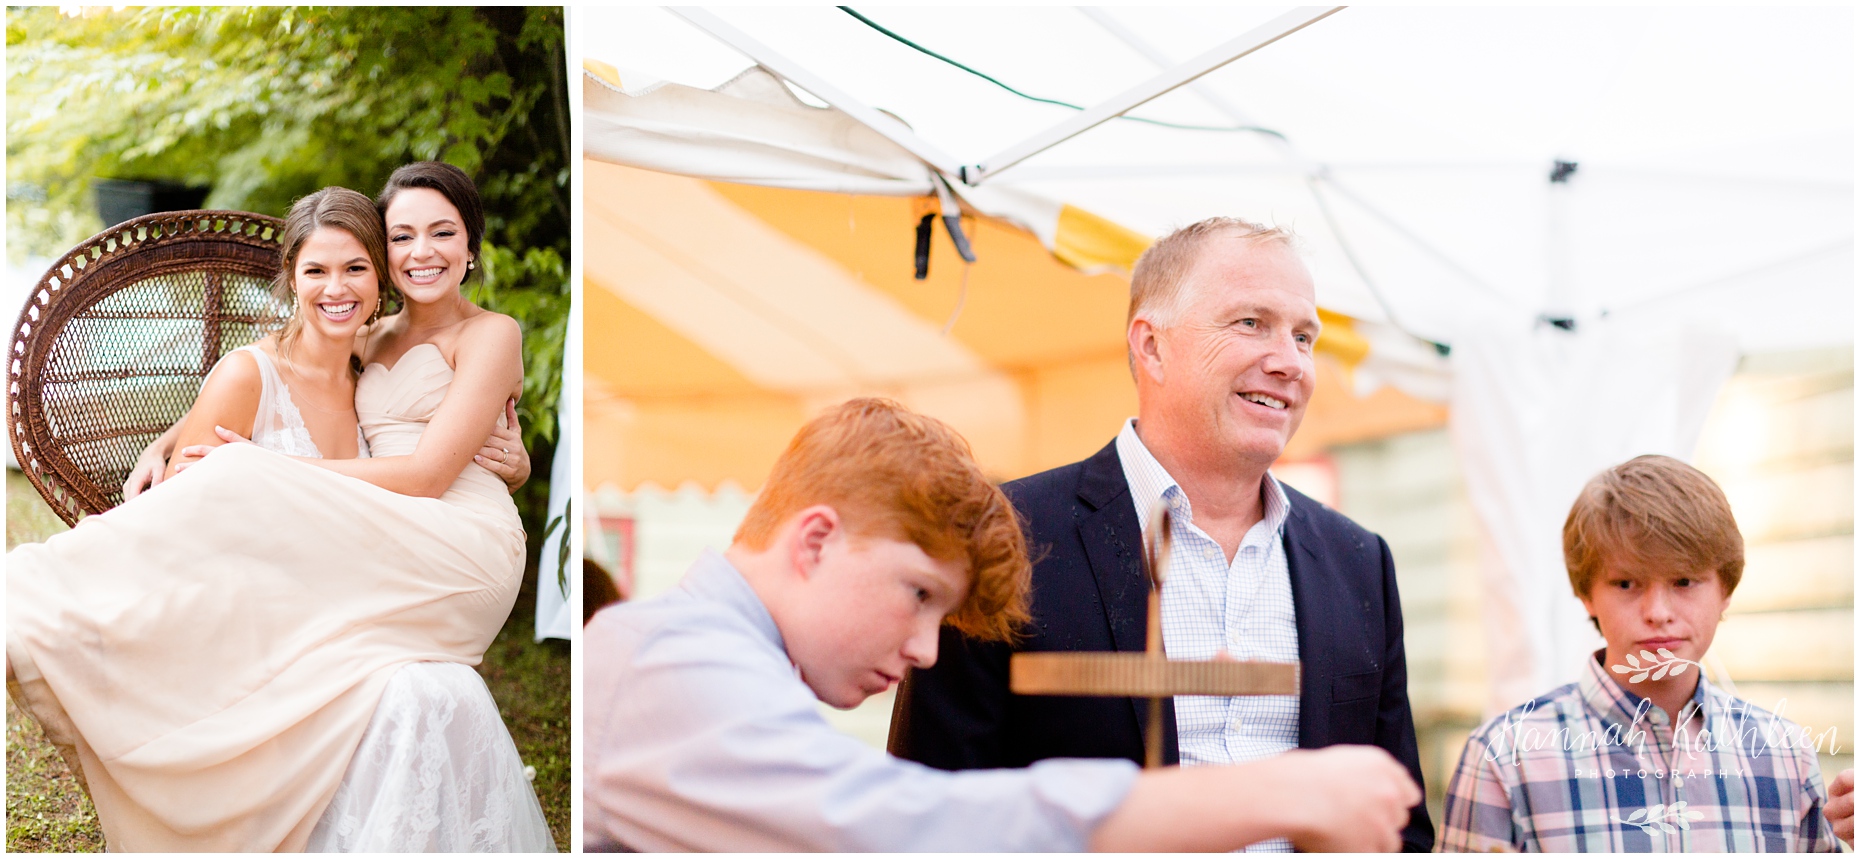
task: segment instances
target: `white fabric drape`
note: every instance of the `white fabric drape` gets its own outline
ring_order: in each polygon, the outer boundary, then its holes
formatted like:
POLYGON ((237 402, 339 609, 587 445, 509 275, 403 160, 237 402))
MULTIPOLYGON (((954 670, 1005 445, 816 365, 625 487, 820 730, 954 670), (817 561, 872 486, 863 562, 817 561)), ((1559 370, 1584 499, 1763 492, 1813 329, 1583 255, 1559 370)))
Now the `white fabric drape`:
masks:
MULTIPOLYGON (((570 554, 570 568, 564 575, 558 564, 561 541, 570 539, 570 531, 580 523, 566 519, 544 543, 538 565, 535 635, 537 641, 547 638, 569 639, 579 624, 575 614, 580 601, 580 571, 573 568, 574 554, 570 554)), ((573 462, 581 424, 579 398, 571 395, 569 386, 564 383, 562 396, 558 405, 559 427, 550 479, 550 497, 546 517, 550 521, 565 514, 569 500, 578 482, 573 462)), ((570 325, 568 338, 579 340, 579 323, 570 325)))
POLYGON ((1626 322, 1602 318, 1569 333, 1544 324, 1530 328, 1515 320, 1490 319, 1459 336, 1452 351, 1453 385, 1450 426, 1469 498, 1481 528, 1480 566, 1491 686, 1485 713, 1490 716, 1576 678, 1583 657, 1601 644, 1569 584, 1561 550, 1561 527, 1580 488, 1600 470, 1642 454, 1662 454, 1689 460, 1716 394, 1737 365, 1736 341, 1720 328, 1681 320, 1626 322))

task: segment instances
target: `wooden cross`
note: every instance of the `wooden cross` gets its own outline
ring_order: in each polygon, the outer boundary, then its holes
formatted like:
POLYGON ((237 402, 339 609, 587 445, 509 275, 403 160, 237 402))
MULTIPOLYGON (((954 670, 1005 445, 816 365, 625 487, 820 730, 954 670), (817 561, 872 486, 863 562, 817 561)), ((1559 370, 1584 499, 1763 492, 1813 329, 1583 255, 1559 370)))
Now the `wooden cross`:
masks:
POLYGON ((1161 626, 1161 588, 1171 544, 1171 517, 1166 505, 1159 503, 1144 541, 1145 563, 1150 584, 1145 652, 1015 652, 1010 662, 1010 688, 1015 694, 1149 698, 1149 721, 1145 729, 1145 767, 1161 767, 1163 739, 1162 721, 1163 699, 1177 695, 1294 695, 1300 692, 1300 664, 1229 660, 1195 661, 1166 659, 1161 626))

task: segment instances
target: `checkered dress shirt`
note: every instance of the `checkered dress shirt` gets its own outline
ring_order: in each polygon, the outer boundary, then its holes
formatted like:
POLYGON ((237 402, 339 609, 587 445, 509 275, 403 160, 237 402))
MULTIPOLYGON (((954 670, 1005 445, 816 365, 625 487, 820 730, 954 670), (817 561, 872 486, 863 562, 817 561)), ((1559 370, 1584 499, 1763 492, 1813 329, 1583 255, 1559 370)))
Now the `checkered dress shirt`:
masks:
POLYGON ((1447 792, 1443 826, 1436 843, 1438 850, 1487 852, 1495 848, 1550 852, 1834 852, 1840 847, 1822 812, 1826 797, 1812 740, 1791 722, 1723 692, 1702 677, 1675 733, 1665 712, 1610 678, 1596 655, 1580 679, 1501 715, 1471 735, 1447 792))
MULTIPOLYGON (((1192 508, 1183 490, 1140 441, 1130 419, 1117 438, 1117 452, 1146 538, 1153 524, 1149 520, 1159 498, 1169 505, 1172 522, 1172 548, 1165 573, 1162 600, 1164 650, 1170 659, 1209 660, 1222 650, 1241 660, 1295 662, 1299 660, 1298 636, 1283 534, 1290 501, 1270 474, 1264 479, 1264 518, 1247 532, 1231 564, 1219 544, 1194 525, 1192 508)), ((1296 695, 1269 696, 1176 696, 1175 705, 1180 763, 1186 765, 1239 763, 1271 756, 1298 748, 1300 700, 1296 695)), ((1249 851, 1290 851, 1290 842, 1278 838, 1250 846, 1249 851)))

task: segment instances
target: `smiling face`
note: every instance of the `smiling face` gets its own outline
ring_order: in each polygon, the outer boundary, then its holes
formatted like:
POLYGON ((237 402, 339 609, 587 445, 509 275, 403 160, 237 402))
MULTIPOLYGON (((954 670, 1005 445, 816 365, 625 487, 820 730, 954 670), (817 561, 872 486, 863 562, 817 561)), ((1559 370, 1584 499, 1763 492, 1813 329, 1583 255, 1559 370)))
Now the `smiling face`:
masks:
POLYGON ((379 302, 378 274, 365 245, 346 230, 323 226, 315 230, 301 245, 292 272, 292 281, 297 297, 297 311, 305 332, 346 343, 353 339, 379 302))
POLYGON ((779 621, 785 644, 804 681, 821 702, 846 710, 898 683, 910 667, 928 668, 936 661, 939 630, 945 616, 957 608, 967 591, 967 571, 961 562, 934 560, 913 543, 888 538, 852 536, 843 528, 836 528, 821 541, 817 557, 779 621))
POLYGON ((404 188, 395 194, 384 215, 387 227, 388 258, 393 281, 408 302, 415 304, 432 304, 455 298, 472 259, 466 229, 458 209, 440 192, 427 188, 404 188))
POLYGON ((1140 317, 1131 324, 1141 412, 1152 419, 1139 423, 1146 444, 1169 448, 1177 456, 1208 462, 1243 460, 1262 468, 1277 459, 1298 427, 1315 387, 1313 348, 1319 329, 1312 278, 1295 253, 1279 242, 1251 242, 1232 235, 1209 236, 1182 285, 1181 311, 1165 327, 1154 329, 1154 344, 1146 356, 1140 317))
POLYGON ((1658 652, 1663 649, 1680 659, 1698 663, 1709 648, 1730 598, 1713 570, 1693 571, 1678 565, 1628 559, 1609 559, 1597 577, 1582 603, 1597 623, 1607 644, 1603 662, 1607 672, 1626 688, 1648 697, 1661 690, 1689 693, 1698 678, 1693 670, 1655 680, 1649 677, 1635 684, 1627 682, 1636 672, 1614 672, 1613 666, 1633 666, 1626 659, 1631 653, 1645 666, 1641 652, 1652 653, 1662 663, 1669 661, 1658 652))

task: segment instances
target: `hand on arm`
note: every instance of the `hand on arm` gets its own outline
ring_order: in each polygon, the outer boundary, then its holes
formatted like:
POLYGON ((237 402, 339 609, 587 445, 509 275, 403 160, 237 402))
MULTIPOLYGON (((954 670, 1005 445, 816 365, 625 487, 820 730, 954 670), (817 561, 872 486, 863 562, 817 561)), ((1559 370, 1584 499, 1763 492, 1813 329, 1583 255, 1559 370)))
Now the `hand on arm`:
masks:
MULTIPOLYGON (((525 483, 532 472, 527 450, 522 447, 519 429, 510 430, 494 426, 492 433, 485 441, 484 447, 474 459, 502 478, 512 493, 525 483), (503 455, 503 461, 493 460, 487 463, 485 457, 503 455)), ((182 448, 176 467, 177 474, 206 456, 215 446, 202 444, 182 448)), ((217 425, 214 430, 219 439, 226 444, 251 443, 250 439, 217 425)), ((507 403, 507 416, 514 428, 515 424, 514 398, 507 403)), ((153 443, 149 450, 156 449, 153 443)))
POLYGON ((521 332, 514 320, 498 314, 486 314, 472 321, 460 335, 454 354, 454 377, 445 397, 411 455, 341 460, 307 460, 321 467, 361 479, 385 489, 410 496, 437 497, 446 491, 483 447, 506 401, 522 387, 521 332))
POLYGON ((512 493, 524 485, 531 474, 531 463, 529 455, 521 440, 521 430, 516 410, 516 399, 512 398, 506 401, 505 412, 506 426, 492 426, 491 433, 473 460, 501 478, 512 493))
POLYGON ((1302 750, 1238 765, 1162 769, 1143 772, 1123 803, 1092 834, 1091 849, 1101 852, 1169 852, 1230 850, 1276 837, 1288 837, 1301 851, 1398 851, 1410 811, 1423 797, 1403 766, 1383 750, 1366 746, 1334 746, 1319 750, 1302 750))
POLYGON ((122 488, 125 500, 132 499, 163 481, 170 453, 175 449, 175 442, 181 428, 188 416, 184 414, 182 418, 148 445, 139 455, 122 488))
POLYGON ((188 414, 173 432, 170 447, 177 451, 168 462, 162 479, 170 477, 224 441, 216 434, 216 428, 225 427, 247 437, 252 433, 263 386, 256 360, 248 353, 234 352, 225 356, 209 375, 188 414))

